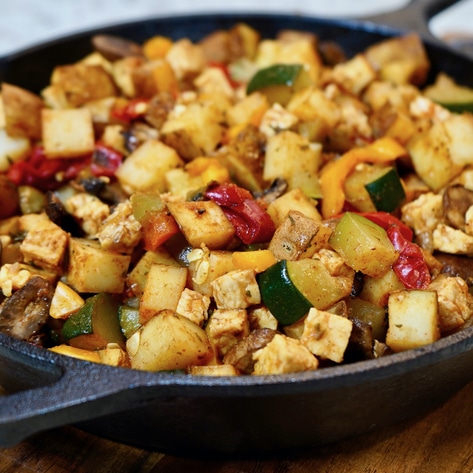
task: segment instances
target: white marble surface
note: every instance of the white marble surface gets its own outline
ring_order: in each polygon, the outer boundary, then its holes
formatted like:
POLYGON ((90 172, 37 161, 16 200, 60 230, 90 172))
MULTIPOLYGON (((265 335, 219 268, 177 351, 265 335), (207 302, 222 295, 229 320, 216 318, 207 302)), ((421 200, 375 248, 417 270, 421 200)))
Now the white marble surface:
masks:
MULTIPOLYGON (((268 1, 242 0, 190 0, 12 0, 2 2, 0 17, 0 56, 27 47, 32 44, 58 37, 74 32, 109 24, 160 15, 220 11, 224 9, 231 11, 262 11, 301 13, 321 16, 346 17, 357 17, 396 9, 406 4, 409 0, 275 0, 268 1)), ((431 22, 433 31, 440 36, 451 31, 473 33, 473 0, 463 0, 431 22)))

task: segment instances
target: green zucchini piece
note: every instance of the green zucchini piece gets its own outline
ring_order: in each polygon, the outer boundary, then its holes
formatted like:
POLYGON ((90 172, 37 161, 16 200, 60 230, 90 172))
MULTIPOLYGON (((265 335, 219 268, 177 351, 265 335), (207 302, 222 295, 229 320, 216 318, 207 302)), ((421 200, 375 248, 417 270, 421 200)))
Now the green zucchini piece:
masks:
POLYGON ((388 167, 384 173, 371 182, 366 184, 365 187, 375 207, 379 211, 391 212, 398 208, 404 201, 406 197, 405 191, 400 178, 395 168, 393 167, 388 167))
POLYGON ((437 77, 435 83, 424 90, 424 95, 440 105, 455 113, 473 112, 473 89, 468 87, 457 84, 453 79, 444 73, 440 73, 437 77))
POLYGON ((118 303, 111 294, 104 293, 100 293, 88 298, 80 309, 69 317, 64 324, 62 330, 62 335, 65 341, 71 345, 80 348, 92 350, 104 348, 110 343, 116 343, 124 348, 124 337, 119 323, 118 314, 118 303))
POLYGON ((248 95, 256 91, 263 93, 268 99, 270 103, 278 103, 284 106, 289 102, 295 92, 302 90, 312 84, 310 76, 303 66, 299 64, 277 64, 259 70, 252 78, 247 85, 247 93, 248 95))
POLYGON ((291 279, 288 272, 288 263, 285 259, 276 263, 257 276, 258 286, 259 284, 262 300, 264 304, 282 325, 290 325, 298 321, 308 313, 312 305, 302 293, 297 288, 291 279))
POLYGON ((137 331, 141 326, 139 315, 139 309, 125 305, 120 305, 118 309, 118 317, 121 330, 124 335, 127 339, 137 331))
POLYGON ((337 224, 332 234, 329 239, 329 243, 333 248, 344 260, 346 264, 356 271, 359 271, 369 276, 376 277, 381 277, 389 270, 391 266, 398 258, 398 254, 389 239, 385 230, 380 226, 360 215, 352 212, 346 212, 337 224))
POLYGON ((387 313, 385 308, 368 301, 358 298, 347 297, 346 300, 349 317, 353 317, 369 324, 372 328, 372 337, 384 343, 387 329, 387 313))

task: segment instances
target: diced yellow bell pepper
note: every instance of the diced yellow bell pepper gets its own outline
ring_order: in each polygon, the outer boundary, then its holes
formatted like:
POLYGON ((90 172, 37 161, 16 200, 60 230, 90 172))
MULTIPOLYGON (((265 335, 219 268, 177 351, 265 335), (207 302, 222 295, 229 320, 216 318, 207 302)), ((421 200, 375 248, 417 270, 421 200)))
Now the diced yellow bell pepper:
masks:
POLYGON ((101 361, 100 357, 97 351, 92 351, 74 347, 68 345, 63 344, 48 349, 53 352, 68 356, 90 362, 100 363, 101 361))
POLYGON ((212 181, 215 181, 221 183, 230 181, 230 175, 226 166, 216 158, 204 157, 197 157, 186 165, 187 172, 192 176, 200 176, 204 185, 212 181))
POLYGON ((171 39, 163 36, 158 35, 151 38, 144 42, 143 47, 143 52, 146 58, 151 60, 153 59, 164 58, 167 53, 171 47, 173 43, 171 39))
POLYGON ((322 202, 322 214, 324 218, 329 218, 341 212, 345 201, 344 182, 356 165, 363 162, 378 163, 390 162, 407 154, 406 149, 395 140, 388 137, 383 137, 364 147, 353 148, 345 153, 338 159, 329 162, 322 170, 320 176, 320 183, 323 197, 322 202))
POLYGON ((277 260, 271 251, 267 250, 254 250, 256 251, 234 252, 232 255, 232 261, 235 268, 240 269, 252 269, 259 273, 265 270, 269 267, 275 264, 277 260))

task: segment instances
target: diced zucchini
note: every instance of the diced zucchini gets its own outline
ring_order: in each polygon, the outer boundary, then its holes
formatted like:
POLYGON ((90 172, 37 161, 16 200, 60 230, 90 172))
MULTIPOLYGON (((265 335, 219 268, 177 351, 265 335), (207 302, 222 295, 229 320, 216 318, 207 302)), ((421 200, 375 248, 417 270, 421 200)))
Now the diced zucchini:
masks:
POLYGON ((120 305, 118 308, 118 317, 121 330, 123 334, 127 339, 131 337, 141 326, 139 312, 139 308, 125 305, 120 305))
POLYGON ((301 64, 276 64, 259 70, 252 78, 247 86, 247 94, 249 95, 257 91, 263 93, 268 99, 270 103, 278 103, 282 105, 286 105, 295 93, 313 84, 310 76, 301 64))
POLYGON ((469 112, 473 112, 473 89, 468 87, 462 86, 458 84, 450 77, 444 73, 440 73, 437 77, 435 83, 424 90, 424 95, 434 101, 451 111, 456 113, 469 112))
POLYGON ((383 307, 362 299, 349 297, 346 300, 349 316, 357 319, 369 324, 372 328, 372 334, 374 338, 380 341, 384 341, 385 339, 387 327, 387 313, 385 308, 383 307))
POLYGON ((100 293, 88 298, 80 309, 66 320, 62 329, 62 336, 70 345, 79 348, 92 350, 104 348, 110 343, 116 343, 121 346, 124 346, 124 338, 119 324, 118 315, 118 304, 111 294, 100 293))
POLYGON ((382 175, 364 185, 369 194, 377 210, 380 211, 391 212, 398 208, 405 200, 406 194, 398 173, 394 167, 387 167, 382 175))
POLYGON ((391 266, 397 259, 398 255, 387 235, 385 230, 361 215, 350 212, 346 212, 340 220, 334 230, 329 240, 330 245, 340 254, 345 261, 347 265, 354 269, 370 276, 377 277, 381 276, 387 272, 391 266))

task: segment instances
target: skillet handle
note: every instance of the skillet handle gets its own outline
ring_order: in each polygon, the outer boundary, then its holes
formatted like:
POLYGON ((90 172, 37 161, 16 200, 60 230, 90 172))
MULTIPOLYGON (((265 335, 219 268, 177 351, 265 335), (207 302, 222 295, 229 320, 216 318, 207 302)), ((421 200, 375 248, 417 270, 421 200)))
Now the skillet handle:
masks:
POLYGON ((445 10, 449 7, 459 2, 459 0, 412 0, 404 7, 394 11, 361 18, 361 20, 379 25, 383 25, 404 31, 414 31, 420 34, 423 38, 436 43, 444 44, 440 39, 433 35, 429 28, 429 20, 437 14, 445 10))
MULTIPOLYGON (((94 419, 109 414, 118 413, 145 403, 147 389, 161 381, 150 381, 150 374, 133 370, 116 368, 109 366, 86 362, 57 354, 35 347, 25 347, 26 343, 18 344, 18 350, 11 346, 17 343, 9 341, 7 346, 0 344, 0 373, 5 389, 10 390, 22 385, 28 388, 11 394, 0 396, 0 448, 13 446, 33 434, 52 428, 94 419)), ((163 385, 163 393, 167 390, 163 385)), ((156 397, 156 389, 152 393, 156 397)))

